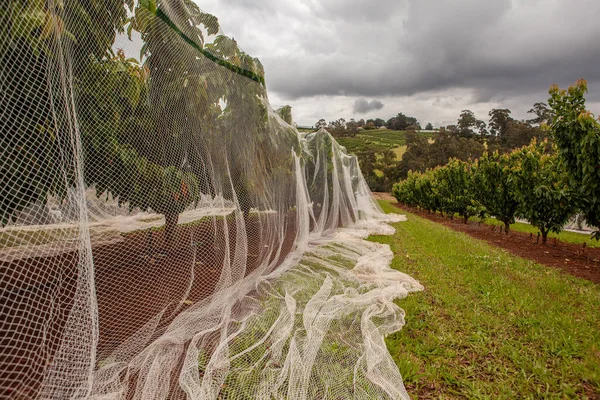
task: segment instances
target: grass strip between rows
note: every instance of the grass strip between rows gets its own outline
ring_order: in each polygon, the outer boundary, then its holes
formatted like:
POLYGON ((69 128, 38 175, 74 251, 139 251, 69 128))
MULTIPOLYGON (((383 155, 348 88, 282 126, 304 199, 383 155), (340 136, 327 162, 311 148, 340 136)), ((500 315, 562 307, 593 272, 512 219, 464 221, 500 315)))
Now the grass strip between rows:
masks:
MULTIPOLYGON (((409 221, 395 224, 397 231, 394 236, 372 236, 370 240, 390 245, 396 256, 391 267, 412 275, 426 287, 424 292, 412 294, 398 303, 407 312, 407 324, 404 329, 386 339, 388 347, 404 378, 408 391, 416 398, 521 399, 572 398, 588 398, 600 395, 600 286, 518 257, 464 234, 406 212, 409 221)), ((403 212, 386 201, 379 201, 385 212, 403 212)))

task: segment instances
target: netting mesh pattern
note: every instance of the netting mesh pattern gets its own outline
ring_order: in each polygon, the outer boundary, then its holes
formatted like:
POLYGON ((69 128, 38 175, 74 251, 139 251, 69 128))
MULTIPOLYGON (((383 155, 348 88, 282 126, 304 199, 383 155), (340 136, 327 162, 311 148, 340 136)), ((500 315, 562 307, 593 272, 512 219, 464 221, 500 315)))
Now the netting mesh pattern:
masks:
POLYGON ((371 233, 392 234, 389 221, 372 198, 356 161, 325 131, 301 135, 289 123, 289 111, 281 116, 269 106, 262 65, 221 32, 217 20, 190 0, 4 0, 0 14, 0 398, 89 399, 290 399, 407 398, 400 375, 384 344, 384 336, 403 327, 405 314, 393 301, 423 287, 411 278, 389 268, 392 257, 389 247, 363 240, 371 233))

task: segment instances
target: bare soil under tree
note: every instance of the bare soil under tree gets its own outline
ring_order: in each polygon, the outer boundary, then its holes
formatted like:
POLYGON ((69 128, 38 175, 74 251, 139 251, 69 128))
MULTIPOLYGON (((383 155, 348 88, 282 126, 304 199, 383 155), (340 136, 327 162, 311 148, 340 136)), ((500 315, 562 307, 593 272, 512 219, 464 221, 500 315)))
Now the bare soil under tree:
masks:
MULTIPOLYGON (((165 230, 146 230, 123 235, 123 240, 113 244, 96 247, 92 244, 99 318, 99 340, 96 359, 99 363, 156 316, 161 315, 154 330, 156 336, 173 321, 175 317, 190 306, 213 294, 221 276, 228 247, 230 259, 234 257, 236 237, 235 223, 228 223, 228 232, 224 231, 223 222, 208 220, 188 226, 178 226, 169 234, 174 236, 168 239, 173 246, 167 254, 163 251, 165 242, 165 230), (186 298, 176 297, 186 293, 186 298)), ((13 380, 17 386, 10 388, 8 393, 0 392, 0 398, 18 395, 32 398, 37 397, 38 383, 42 381, 46 365, 51 362, 60 344, 77 288, 78 253, 73 251, 50 257, 31 257, 0 265, 0 286, 10 289, 0 293, 0 303, 5 311, 0 316, 0 346, 16 347, 19 340, 30 344, 27 348, 19 344, 20 350, 0 360, 0 364, 10 364, 10 377, 0 376, 1 381, 13 380), (15 326, 23 327, 17 334, 11 329, 15 326), (37 318, 32 318, 31 309, 35 309, 37 318)), ((269 217, 251 216, 245 219, 246 235, 248 246, 245 275, 249 274, 262 264, 274 261, 277 243, 268 244, 262 235, 260 219, 269 217)), ((296 236, 295 214, 291 213, 286 218, 286 233, 276 265, 284 260, 293 248, 296 236)))
POLYGON ((600 283, 600 248, 593 248, 582 245, 567 243, 550 238, 546 245, 542 244, 541 237, 538 241, 538 236, 529 233, 517 232, 513 230, 507 234, 500 230, 500 226, 492 226, 471 221, 465 225, 461 219, 451 220, 438 214, 431 214, 415 208, 395 203, 397 207, 418 215, 429 220, 442 224, 454 230, 463 232, 475 238, 483 240, 494 246, 504 249, 517 256, 535 261, 540 264, 559 269, 571 275, 589 280, 596 283, 600 283))

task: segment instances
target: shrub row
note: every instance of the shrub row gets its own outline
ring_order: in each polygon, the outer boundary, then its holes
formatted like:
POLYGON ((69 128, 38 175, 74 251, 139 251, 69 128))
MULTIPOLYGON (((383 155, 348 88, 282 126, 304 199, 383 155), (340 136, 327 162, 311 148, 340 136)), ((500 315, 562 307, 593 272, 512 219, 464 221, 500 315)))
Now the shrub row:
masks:
POLYGON ((545 141, 538 143, 534 141, 529 145, 508 154, 487 153, 477 160, 466 162, 454 159, 444 166, 428 170, 424 173, 410 172, 407 179, 393 186, 393 194, 399 202, 431 212, 440 212, 452 218, 457 214, 467 223, 469 218, 475 216, 481 217, 492 216, 504 223, 504 231, 508 232, 511 224, 515 222, 515 218, 522 218, 527 220, 540 231, 542 242, 546 243, 549 231, 559 233, 567 222, 578 210, 579 201, 577 192, 569 187, 567 175, 561 167, 555 146, 545 141))

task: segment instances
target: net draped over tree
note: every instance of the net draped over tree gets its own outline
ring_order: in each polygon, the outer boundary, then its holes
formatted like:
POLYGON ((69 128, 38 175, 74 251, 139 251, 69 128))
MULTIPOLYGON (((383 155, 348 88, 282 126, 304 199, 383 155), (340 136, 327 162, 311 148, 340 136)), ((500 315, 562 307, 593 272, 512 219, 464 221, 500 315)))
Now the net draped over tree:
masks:
POLYGON ((394 229, 384 223, 401 219, 385 216, 372 198, 357 161, 325 130, 302 135, 293 127, 290 107, 276 113, 269 105, 262 64, 220 31, 217 18, 204 12, 192 0, 8 0, 0 11, 0 306, 0 398, 103 399, 407 398, 398 369, 387 351, 383 337, 402 328, 405 314, 393 301, 422 288, 417 281, 389 267, 392 257, 389 247, 363 240, 369 233, 392 234, 394 229))

